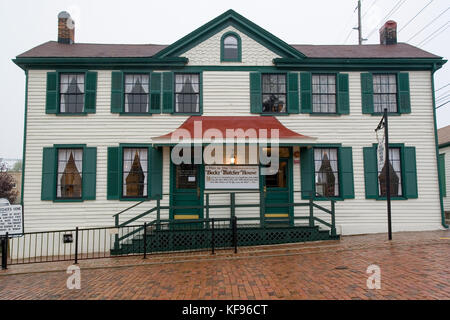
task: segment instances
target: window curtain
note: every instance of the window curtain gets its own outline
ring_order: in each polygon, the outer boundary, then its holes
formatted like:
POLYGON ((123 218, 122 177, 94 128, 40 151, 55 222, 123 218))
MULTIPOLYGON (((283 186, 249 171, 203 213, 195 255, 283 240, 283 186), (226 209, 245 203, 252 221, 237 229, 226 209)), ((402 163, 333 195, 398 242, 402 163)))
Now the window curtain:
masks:
MULTIPOLYGON (((125 112, 130 112, 130 104, 135 104, 133 103, 139 104, 145 100, 140 99, 137 101, 133 94, 139 95, 140 94, 148 94, 149 86, 148 82, 149 80, 148 76, 144 75, 125 75, 125 94, 126 98, 125 105, 125 112)), ((148 101, 147 104, 145 112, 148 112, 148 101)))
MULTIPOLYGON (((314 152, 316 180, 316 184, 327 184, 327 173, 320 172, 323 162, 325 155, 329 161, 331 166, 332 172, 335 178, 335 186, 334 184, 335 195, 339 195, 339 185, 338 168, 337 149, 315 149, 314 152)), ((323 194, 323 190, 316 190, 317 193, 323 194)))
POLYGON ((148 161, 147 154, 147 149, 143 148, 124 148, 123 151, 123 195, 128 197, 127 191, 127 187, 126 180, 130 172, 134 162, 137 154, 139 163, 142 169, 144 176, 143 196, 147 196, 148 161))
MULTIPOLYGON (((198 74, 184 74, 182 75, 176 75, 176 81, 175 92, 183 94, 193 94, 199 93, 199 78, 198 74)), ((176 112, 180 112, 179 107, 186 98, 185 96, 176 94, 176 112)), ((193 103, 195 102, 197 110, 193 111, 198 113, 198 101, 196 96, 192 96, 190 102, 193 103)))
POLYGON ((57 197, 62 197, 61 190, 61 181, 67 166, 69 165, 69 161, 72 157, 74 163, 77 171, 82 177, 82 156, 83 154, 82 149, 58 149, 58 178, 57 197))
POLYGON ((60 93, 62 94, 61 101, 61 112, 66 112, 66 103, 70 102, 65 100, 70 98, 65 95, 84 93, 84 74, 61 74, 60 85, 60 93))

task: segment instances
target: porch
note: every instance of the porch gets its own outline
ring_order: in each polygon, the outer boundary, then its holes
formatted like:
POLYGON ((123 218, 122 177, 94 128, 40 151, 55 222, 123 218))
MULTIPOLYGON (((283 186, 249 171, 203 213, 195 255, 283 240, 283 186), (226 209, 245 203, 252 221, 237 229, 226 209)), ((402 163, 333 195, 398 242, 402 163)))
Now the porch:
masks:
MULTIPOLYGON (((246 192, 209 192, 204 194, 205 200, 203 205, 182 206, 162 205, 160 199, 155 200, 155 207, 125 221, 121 221, 120 217, 128 211, 141 205, 144 200, 114 215, 115 227, 123 232, 116 234, 111 254, 116 255, 135 253, 148 253, 204 249, 211 248, 213 253, 215 249, 224 248, 237 248, 241 246, 263 245, 328 240, 336 240, 341 237, 336 233, 335 214, 335 200, 331 199, 318 203, 313 200, 312 193, 309 201, 266 203, 266 192, 248 191, 246 192), (182 219, 161 219, 162 215, 171 216, 167 213, 175 210, 187 210, 204 213, 204 218, 184 215, 182 219), (259 195, 259 203, 241 203, 235 199, 242 194, 259 195), (239 216, 235 213, 241 208, 247 210, 255 207, 259 211, 259 215, 249 216, 239 216), (228 203, 210 204, 213 196, 224 196, 228 198, 228 203), (290 214, 274 214, 272 208, 285 208, 290 214), (309 214, 299 214, 293 208, 304 207, 309 214), (228 217, 223 216, 224 210, 228 211, 228 217), (221 215, 216 214, 219 209, 221 215), (145 220, 143 224, 138 223, 145 220)), ((294 191, 298 196, 293 199, 300 198, 301 191, 294 191)))

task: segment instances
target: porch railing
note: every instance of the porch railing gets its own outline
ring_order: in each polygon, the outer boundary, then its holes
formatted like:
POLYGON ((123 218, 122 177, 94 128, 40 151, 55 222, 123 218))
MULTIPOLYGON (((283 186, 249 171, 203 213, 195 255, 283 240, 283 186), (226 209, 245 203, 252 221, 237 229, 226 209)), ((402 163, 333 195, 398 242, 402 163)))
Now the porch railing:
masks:
MULTIPOLYGON (((170 222, 175 222, 178 220, 170 219, 161 220, 161 211, 165 210, 169 210, 169 214, 172 210, 203 210, 206 219, 210 219, 212 210, 217 209, 229 209, 230 218, 233 219, 236 215, 236 209, 241 208, 260 208, 260 215, 253 217, 240 217, 239 221, 257 222, 263 228, 269 227, 274 222, 286 223, 286 219, 280 218, 271 218, 269 219, 265 217, 268 208, 292 208, 293 214, 289 217, 295 226, 295 221, 307 221, 309 227, 314 227, 316 222, 330 229, 331 236, 336 236, 335 213, 335 200, 316 193, 314 198, 312 192, 298 191, 294 191, 294 200, 296 194, 307 194, 309 199, 301 202, 269 203, 265 202, 266 193, 262 191, 245 191, 241 192, 237 192, 211 192, 205 193, 205 199, 202 205, 183 206, 167 205, 161 205, 161 199, 151 200, 156 202, 154 207, 123 222, 120 222, 120 216, 129 210, 149 201, 142 201, 132 206, 113 215, 116 227, 124 227, 134 222, 151 214, 154 214, 154 220, 147 225, 158 224, 163 221, 170 222), (260 194, 260 199, 259 203, 236 203, 236 194, 260 194), (229 204, 211 204, 210 195, 229 195, 229 204), (295 215, 295 207, 309 207, 309 215, 295 215), (314 213, 315 208, 331 217, 329 222, 317 217, 314 213), (330 203, 329 209, 313 201, 315 197, 320 197, 321 203, 326 202, 330 203)), ((134 230, 130 234, 126 234, 116 239, 118 243, 133 235, 142 231, 143 227, 134 230)), ((286 193, 286 191, 269 191, 272 193, 286 193)), ((163 196, 170 196, 170 194, 163 194, 163 196)))

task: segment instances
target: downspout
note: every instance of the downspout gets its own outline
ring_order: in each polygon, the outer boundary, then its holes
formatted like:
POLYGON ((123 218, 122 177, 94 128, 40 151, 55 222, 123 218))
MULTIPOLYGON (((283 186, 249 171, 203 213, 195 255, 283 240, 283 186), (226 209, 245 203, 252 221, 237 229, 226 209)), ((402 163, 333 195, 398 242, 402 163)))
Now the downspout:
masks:
POLYGON ((25 70, 26 81, 25 84, 26 88, 25 89, 25 102, 24 123, 23 144, 22 166, 21 193, 21 199, 20 203, 22 206, 22 226, 23 232, 25 232, 24 225, 24 205, 23 201, 24 197, 24 188, 25 166, 26 144, 27 124, 27 120, 28 98, 28 70, 25 70))
POLYGON ((446 224, 445 219, 445 214, 443 202, 442 183, 443 183, 440 178, 439 157, 439 147, 437 129, 436 107, 435 102, 435 97, 434 74, 436 70, 437 72, 436 65, 436 64, 433 64, 431 75, 432 91, 432 102, 433 110, 434 126, 435 140, 436 158, 437 170, 438 174, 439 190, 440 203, 441 213, 441 223, 444 228, 448 229, 450 227, 446 224))

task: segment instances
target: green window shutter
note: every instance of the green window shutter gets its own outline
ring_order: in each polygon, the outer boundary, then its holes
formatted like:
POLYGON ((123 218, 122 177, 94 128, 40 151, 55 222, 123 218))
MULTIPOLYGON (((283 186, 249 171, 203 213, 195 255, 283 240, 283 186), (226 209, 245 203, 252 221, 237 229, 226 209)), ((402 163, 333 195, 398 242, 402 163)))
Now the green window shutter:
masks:
POLYGON ((314 148, 301 148, 300 152, 301 178, 301 187, 302 199, 310 199, 311 191, 313 194, 315 190, 314 185, 314 148))
POLYGON ((440 154, 439 157, 439 180, 441 193, 443 197, 446 197, 446 181, 445 162, 445 154, 440 154))
POLYGON ((299 113, 299 88, 298 77, 299 77, 297 73, 289 73, 288 76, 288 102, 287 106, 289 114, 290 113, 299 113))
POLYGON ((338 90, 337 113, 340 114, 349 114, 349 75, 347 74, 338 74, 338 90))
POLYGON ((377 164, 376 147, 363 147, 364 166, 365 188, 366 199, 376 199, 378 196, 378 171, 377 164))
POLYGON ((149 152, 151 152, 151 161, 148 168, 151 168, 151 176, 149 180, 151 187, 149 185, 150 195, 152 199, 158 198, 162 200, 162 196, 163 170, 163 152, 162 148, 158 148, 158 149, 149 147, 149 152))
POLYGON ((262 102, 261 81, 261 73, 257 72, 251 72, 250 75, 250 112, 258 114, 262 113, 262 102))
POLYGON ((340 156, 339 160, 341 173, 341 194, 342 198, 347 199, 352 199, 355 197, 354 192, 354 183, 353 170, 352 151, 352 147, 341 147, 340 150, 340 156))
POLYGON ((42 175, 41 196, 41 200, 54 200, 56 195, 56 149, 52 147, 44 147, 43 150, 42 175))
POLYGON ((417 178, 416 165, 416 154, 415 147, 404 147, 404 159, 403 163, 404 165, 404 179, 405 177, 404 189, 406 198, 410 199, 414 198, 418 198, 417 178))
POLYGON ((398 76, 398 91, 399 113, 411 113, 410 96, 409 75, 408 73, 399 73, 398 76))
POLYGON ((373 78, 371 73, 361 73, 361 86, 362 108, 362 113, 365 114, 371 114, 374 112, 373 97, 373 78))
POLYGON ((111 89, 111 112, 114 113, 119 113, 123 111, 124 97, 124 85, 123 72, 112 72, 111 89))
POLYGON ((163 75, 163 82, 162 87, 163 91, 162 95, 163 95, 162 99, 163 103, 163 108, 162 106, 163 113, 173 113, 174 111, 174 93, 173 86, 174 88, 173 73, 171 72, 164 72, 163 75))
POLYGON ((46 101, 46 113, 49 114, 54 114, 58 113, 58 107, 57 103, 58 99, 58 77, 56 72, 48 72, 47 74, 46 101))
POLYGON ((95 113, 96 109, 96 102, 97 80, 97 72, 86 72, 85 91, 85 107, 84 109, 86 113, 95 113))
POLYGON ((301 113, 312 113, 312 77, 311 73, 307 72, 303 72, 301 73, 300 74, 300 78, 301 100, 301 113))
POLYGON ((82 186, 83 200, 96 200, 96 171, 97 149, 94 147, 88 147, 83 150, 82 186))
POLYGON ((157 73, 155 72, 151 74, 150 87, 150 113, 161 113, 161 73, 157 73))
POLYGON ((119 147, 108 147, 107 172, 107 199, 112 200, 119 199, 120 193, 120 178, 121 174, 120 161, 120 156, 119 147))

